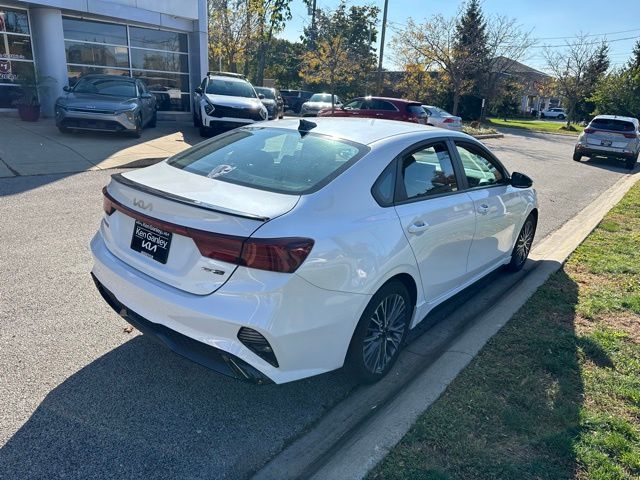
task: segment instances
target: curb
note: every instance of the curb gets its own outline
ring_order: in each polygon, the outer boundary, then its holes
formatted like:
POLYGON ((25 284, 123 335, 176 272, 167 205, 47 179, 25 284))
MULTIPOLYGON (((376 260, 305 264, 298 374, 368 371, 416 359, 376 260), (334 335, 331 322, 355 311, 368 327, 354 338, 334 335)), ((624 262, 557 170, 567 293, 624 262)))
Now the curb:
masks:
MULTIPOLYGON (((507 130, 525 132, 538 134, 545 135, 550 135, 571 138, 575 137, 576 139, 580 133, 580 131, 573 133, 569 133, 565 134, 552 132, 533 130, 525 128, 511 127, 497 126, 493 127, 500 130, 507 130)), ((511 132, 505 132, 509 134, 514 134, 511 132)))
POLYGON ((476 318, 442 349, 425 354, 418 353, 438 327, 408 346, 398 363, 412 364, 412 356, 420 355, 426 365, 412 378, 399 385, 393 378, 384 385, 376 384, 347 398, 313 428, 278 454, 254 476, 254 480, 271 479, 310 478, 317 480, 361 479, 384 458, 401 439, 425 410, 440 397, 454 378, 465 368, 491 337, 496 334, 551 275, 558 270, 573 251, 591 232, 608 212, 640 178, 640 173, 626 175, 560 228, 540 242, 531 252, 528 271, 516 279, 503 280, 513 285, 488 309, 475 309, 486 312, 476 318), (387 399, 381 403, 374 403, 376 388, 387 388, 387 399))

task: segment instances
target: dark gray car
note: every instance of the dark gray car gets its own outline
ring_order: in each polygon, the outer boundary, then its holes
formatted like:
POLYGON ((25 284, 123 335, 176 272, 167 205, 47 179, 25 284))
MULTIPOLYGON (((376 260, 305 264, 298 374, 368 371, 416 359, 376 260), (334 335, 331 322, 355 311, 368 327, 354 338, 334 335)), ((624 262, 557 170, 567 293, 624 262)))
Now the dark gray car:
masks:
POLYGON ((140 80, 129 77, 110 75, 85 75, 72 87, 63 87, 66 93, 55 101, 55 116, 56 124, 61 132, 67 133, 73 130, 89 130, 123 132, 128 132, 139 139, 142 129, 146 126, 155 127, 157 118, 156 97, 151 94, 140 80))

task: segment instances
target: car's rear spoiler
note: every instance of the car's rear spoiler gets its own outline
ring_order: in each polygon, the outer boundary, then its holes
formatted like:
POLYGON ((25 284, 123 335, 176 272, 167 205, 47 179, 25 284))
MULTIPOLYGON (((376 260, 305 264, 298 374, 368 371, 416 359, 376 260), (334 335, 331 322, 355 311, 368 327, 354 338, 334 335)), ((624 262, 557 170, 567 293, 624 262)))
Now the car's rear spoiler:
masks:
POLYGON ((123 185, 133 189, 159 197, 198 208, 218 213, 265 222, 271 218, 238 211, 198 201, 153 188, 126 178, 123 174, 118 173, 111 176, 112 180, 123 185))

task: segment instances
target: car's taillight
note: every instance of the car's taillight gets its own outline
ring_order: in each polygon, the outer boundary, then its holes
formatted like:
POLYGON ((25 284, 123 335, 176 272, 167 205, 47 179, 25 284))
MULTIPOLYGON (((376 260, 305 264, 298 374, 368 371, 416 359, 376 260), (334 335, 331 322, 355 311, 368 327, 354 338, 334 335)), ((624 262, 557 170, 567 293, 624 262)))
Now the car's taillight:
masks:
POLYGON ((443 120, 443 123, 454 123, 454 120, 452 118, 448 117, 443 120))
POLYGON ((107 197, 106 191, 106 187, 104 187, 103 190, 103 209, 106 214, 110 216, 115 210, 113 204, 108 196, 107 197))
POLYGON ((291 237, 287 238, 277 238, 269 239, 249 238, 245 241, 241 256, 241 264, 251 268, 288 273, 294 273, 308 256, 314 244, 313 240, 308 238, 291 237))
POLYGON ((638 138, 637 134, 635 133, 624 133, 624 136, 625 138, 634 139, 638 138))
POLYGON ((111 215, 116 209, 130 217, 150 224, 162 230, 178 234, 192 239, 196 245, 202 256, 238 265, 242 265, 251 268, 287 273, 294 273, 306 259, 314 245, 314 239, 296 237, 274 238, 249 238, 206 231, 178 225, 151 217, 125 206, 113 198, 107 191, 106 186, 103 190, 103 207, 106 214, 111 215))
POLYGON ((591 128, 585 128, 584 131, 584 133, 591 134, 595 133, 596 130, 591 128))

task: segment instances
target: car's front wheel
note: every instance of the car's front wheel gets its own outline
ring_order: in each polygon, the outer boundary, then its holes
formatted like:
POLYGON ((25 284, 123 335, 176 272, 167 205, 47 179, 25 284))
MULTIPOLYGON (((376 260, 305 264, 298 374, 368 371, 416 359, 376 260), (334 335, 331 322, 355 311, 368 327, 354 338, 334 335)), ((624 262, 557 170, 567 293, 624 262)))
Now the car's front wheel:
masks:
POLYGON ((565 118, 565 115, 561 114, 557 116, 557 119, 562 120, 566 119, 565 118))
POLYGON ((135 122, 135 129, 131 131, 131 136, 135 138, 140 138, 142 134, 142 128, 143 130, 142 122, 142 118, 140 114, 139 113, 136 117, 135 122))
POLYGON ((639 156, 637 153, 636 156, 631 158, 628 158, 625 163, 626 168, 630 170, 632 170, 634 169, 639 157, 639 156))
POLYGON ((397 359, 401 349, 407 333, 413 309, 411 297, 405 285, 399 281, 393 280, 382 287, 372 298, 361 317, 352 338, 347 357, 347 366, 358 380, 364 383, 372 383, 378 381, 387 374, 397 359))
POLYGON ((582 155, 580 154, 576 151, 574 151, 573 156, 574 157, 572 157, 574 161, 578 162, 582 159, 582 155))
POLYGON ((508 271, 516 272, 522 269, 529 255, 535 234, 536 228, 536 219, 532 213, 526 220, 519 234, 512 252, 511 261, 506 267, 508 271))
POLYGON ((154 109, 154 111, 152 117, 149 122, 148 125, 149 128, 155 128, 157 125, 157 110, 154 109))

